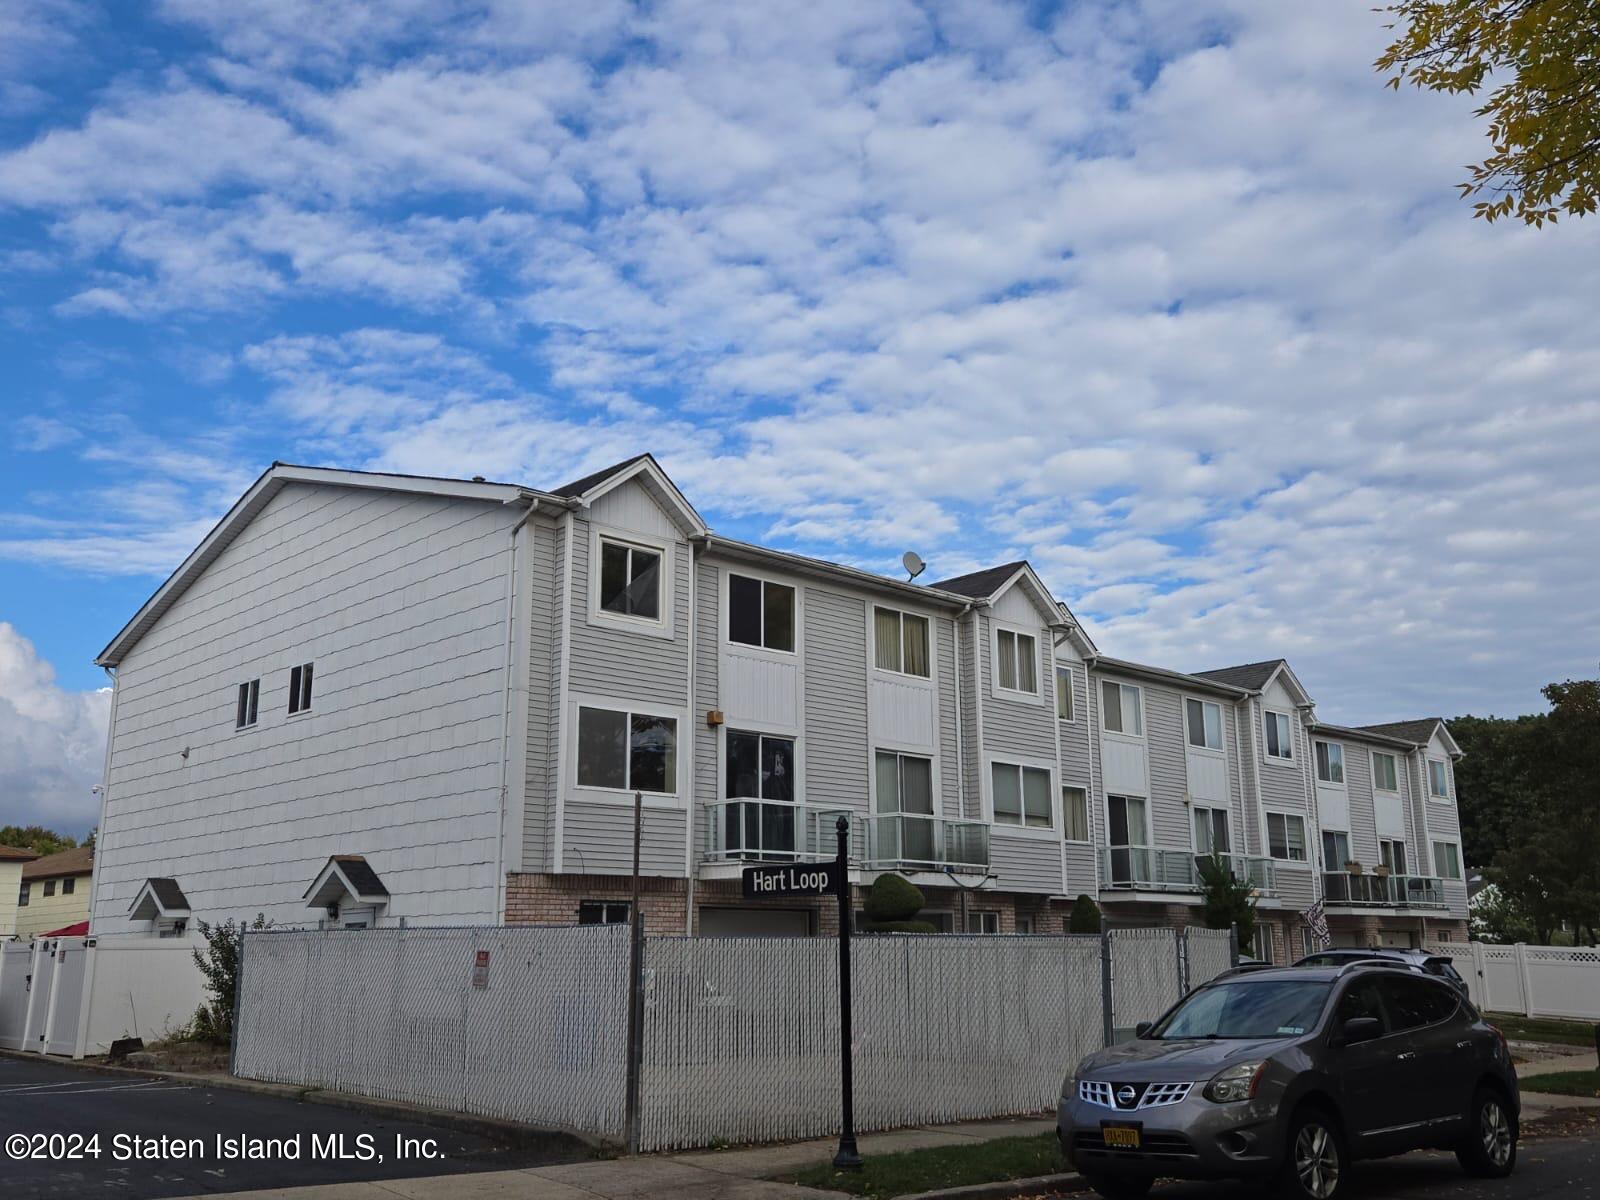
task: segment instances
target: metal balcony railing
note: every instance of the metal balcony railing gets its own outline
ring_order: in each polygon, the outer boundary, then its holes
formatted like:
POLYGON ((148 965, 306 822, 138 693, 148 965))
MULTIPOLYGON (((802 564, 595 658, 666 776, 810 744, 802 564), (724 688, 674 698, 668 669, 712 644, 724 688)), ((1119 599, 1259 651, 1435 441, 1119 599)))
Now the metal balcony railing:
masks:
POLYGON ((867 830, 867 850, 861 866, 869 870, 915 870, 973 872, 986 872, 990 864, 990 826, 982 821, 949 820, 929 814, 873 814, 865 818, 867 830))
POLYGON ((705 805, 708 819, 704 859, 710 861, 788 862, 828 860, 837 854, 836 821, 841 814, 852 819, 849 850, 851 858, 859 861, 865 848, 859 817, 845 810, 782 801, 735 799, 705 805))
MULTIPOLYGON (((1099 848, 1100 876, 1103 888, 1179 892, 1198 892, 1204 890, 1200 867, 1210 856, 1182 850, 1172 850, 1141 846, 1111 846, 1099 848)), ((1271 859, 1234 854, 1218 856, 1235 877, 1248 883, 1259 892, 1270 893, 1275 889, 1274 865, 1271 859)))
POLYGON ((1322 874, 1324 900, 1327 905, 1339 907, 1447 908, 1441 878, 1410 875, 1383 875, 1337 871, 1322 874))

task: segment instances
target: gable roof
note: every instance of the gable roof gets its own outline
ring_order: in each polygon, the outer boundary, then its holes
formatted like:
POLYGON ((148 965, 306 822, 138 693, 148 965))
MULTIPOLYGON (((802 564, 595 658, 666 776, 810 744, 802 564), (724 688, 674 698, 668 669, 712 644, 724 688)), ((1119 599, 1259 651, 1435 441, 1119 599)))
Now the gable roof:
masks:
POLYGON ((37 859, 23 867, 22 879, 33 879, 85 874, 92 873, 94 852, 93 846, 81 846, 37 859))
POLYGON ((189 917, 190 905, 181 888, 173 878, 151 877, 144 882, 129 909, 129 918, 137 920, 154 920, 158 918, 189 917))
POLYGON ((1255 692, 1262 690, 1276 673, 1280 666, 1285 665, 1286 660, 1278 658, 1259 662, 1194 672, 1196 676, 1222 683, 1248 691, 1255 692))
POLYGON ((1312 734, 1325 734, 1354 739, 1364 742, 1398 748, 1410 747, 1412 743, 1369 728, 1349 727, 1318 721, 1311 725, 1312 734))
POLYGON ((1021 569, 1028 566, 1026 560, 1016 560, 1000 565, 931 583, 930 587, 975 599, 986 599, 993 595, 1021 569))
POLYGON ((649 453, 642 453, 596 471, 570 483, 554 489, 553 494, 562 497, 578 497, 650 457, 649 453))
POLYGON ((1375 724, 1359 727, 1365 731, 1388 736, 1417 747, 1426 746, 1437 731, 1441 732, 1448 751, 1452 756, 1461 757, 1463 753, 1449 732, 1447 722, 1439 716, 1421 719, 1375 724))
POLYGON ((553 495, 570 504, 587 507, 612 490, 636 478, 652 500, 662 508, 684 534, 691 537, 700 536, 708 532, 708 525, 651 454, 646 452, 587 475, 558 489, 553 495))
POLYGON ((0 845, 0 862, 9 861, 20 861, 26 863, 33 861, 39 857, 34 851, 10 846, 0 845))
POLYGON ((363 855, 342 854, 331 856, 305 893, 308 908, 322 908, 338 903, 341 896, 348 896, 356 901, 377 905, 386 904, 391 894, 363 855))

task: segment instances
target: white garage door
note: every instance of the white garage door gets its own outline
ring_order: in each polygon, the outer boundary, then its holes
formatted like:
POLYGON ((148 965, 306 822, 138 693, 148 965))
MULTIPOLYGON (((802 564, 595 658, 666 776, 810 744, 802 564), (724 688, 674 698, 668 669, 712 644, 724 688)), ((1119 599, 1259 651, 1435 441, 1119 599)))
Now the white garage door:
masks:
POLYGON ((805 910, 718 908, 701 908, 699 916, 699 933, 703 936, 807 936, 810 932, 810 913, 805 910))

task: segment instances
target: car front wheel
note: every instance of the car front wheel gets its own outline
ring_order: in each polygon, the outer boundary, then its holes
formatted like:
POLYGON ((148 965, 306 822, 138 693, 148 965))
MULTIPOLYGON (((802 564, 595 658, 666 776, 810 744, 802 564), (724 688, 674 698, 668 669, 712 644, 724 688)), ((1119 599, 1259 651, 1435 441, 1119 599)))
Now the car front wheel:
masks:
POLYGON ((1480 1088, 1474 1096, 1466 1131, 1456 1153, 1461 1166, 1471 1175, 1481 1178, 1501 1178, 1511 1175, 1516 1163, 1518 1132, 1516 1121, 1500 1093, 1490 1088, 1480 1088))
POLYGON ((1319 1110, 1313 1109, 1296 1114, 1291 1123, 1287 1151, 1277 1194, 1317 1200, 1332 1200, 1342 1194, 1347 1173, 1348 1160, 1336 1126, 1328 1116, 1319 1110))

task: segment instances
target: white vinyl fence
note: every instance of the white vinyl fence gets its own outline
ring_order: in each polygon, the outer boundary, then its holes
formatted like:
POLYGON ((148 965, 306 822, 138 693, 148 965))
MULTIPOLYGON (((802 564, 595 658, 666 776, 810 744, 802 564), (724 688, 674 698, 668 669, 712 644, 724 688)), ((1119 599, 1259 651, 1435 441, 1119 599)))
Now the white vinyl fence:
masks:
POLYGON ((1476 943, 1441 943, 1429 946, 1428 951, 1452 956, 1456 968, 1466 981, 1473 1001, 1481 1010, 1584 1020, 1600 1020, 1600 948, 1535 946, 1519 944, 1507 946, 1476 943))
MULTIPOLYGON (((628 931, 627 926, 252 932, 244 941, 234 1066, 242 1076, 337 1090, 622 1138, 626 1103, 628 931)), ((1101 936, 867 936, 851 948, 856 1126, 862 1130, 1036 1112, 1053 1104, 1064 1072, 1104 1041, 1109 1017, 1104 980, 1121 973, 1120 1011, 1131 1024, 1156 1017, 1176 1000, 1185 978, 1200 984, 1232 963, 1229 933, 1136 930, 1101 936)), ((640 1147, 647 1150, 827 1135, 838 1129, 838 943, 828 938, 649 938, 644 950, 639 1098, 640 1147)))

